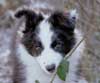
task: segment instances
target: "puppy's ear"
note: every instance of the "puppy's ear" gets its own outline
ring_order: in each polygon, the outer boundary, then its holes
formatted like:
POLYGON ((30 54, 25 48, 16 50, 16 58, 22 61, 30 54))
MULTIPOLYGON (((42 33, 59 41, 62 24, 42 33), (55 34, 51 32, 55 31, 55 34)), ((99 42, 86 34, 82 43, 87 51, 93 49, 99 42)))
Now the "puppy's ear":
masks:
POLYGON ((15 13, 15 17, 17 18, 21 18, 23 16, 28 19, 29 18, 37 16, 36 15, 33 11, 24 9, 22 10, 20 10, 15 13))
POLYGON ((62 28, 68 31, 74 31, 76 21, 77 17, 77 15, 76 10, 72 10, 70 11, 69 11, 65 12, 67 11, 63 12, 57 12, 59 11, 54 12, 51 16, 51 19, 50 20, 53 25, 53 26, 62 28))
POLYGON ((25 18, 25 23, 26 21, 25 26, 26 27, 25 31, 22 31, 25 33, 30 31, 34 31, 36 25, 39 21, 43 19, 42 15, 37 15, 34 11, 30 10, 22 9, 24 10, 20 10, 15 13, 15 17, 18 18, 20 18, 24 16, 25 18))
POLYGON ((71 10, 65 13, 69 13, 69 18, 73 20, 74 21, 76 21, 78 18, 78 14, 76 9, 72 9, 74 10, 71 10))

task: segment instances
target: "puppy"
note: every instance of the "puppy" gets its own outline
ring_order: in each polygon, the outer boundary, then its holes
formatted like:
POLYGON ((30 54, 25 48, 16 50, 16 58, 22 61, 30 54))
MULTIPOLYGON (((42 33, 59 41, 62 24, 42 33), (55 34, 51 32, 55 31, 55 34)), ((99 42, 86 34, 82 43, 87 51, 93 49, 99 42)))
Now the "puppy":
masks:
MULTIPOLYGON (((68 12, 56 10, 53 11, 48 9, 36 8, 25 8, 19 10, 15 13, 15 17, 19 19, 24 16, 25 20, 22 27, 20 27, 24 29, 20 31, 22 35, 21 38, 21 43, 18 44, 17 49, 19 59, 20 59, 25 66, 24 75, 26 78, 24 82, 25 83, 35 83, 36 79, 37 80, 41 83, 50 83, 50 81, 54 72, 57 68, 62 59, 66 56, 75 45, 75 44, 79 42, 82 37, 82 35, 80 31, 76 28, 75 27, 76 20, 77 18, 77 14, 75 10, 67 11, 68 12)), ((69 72, 66 78, 66 83, 87 83, 87 82, 84 77, 77 75, 79 62, 82 56, 83 50, 84 52, 84 47, 85 43, 83 41, 81 44, 76 50, 73 54, 68 60, 70 64, 69 67, 69 72)), ((53 83, 65 83, 57 76, 56 76, 53 83)))

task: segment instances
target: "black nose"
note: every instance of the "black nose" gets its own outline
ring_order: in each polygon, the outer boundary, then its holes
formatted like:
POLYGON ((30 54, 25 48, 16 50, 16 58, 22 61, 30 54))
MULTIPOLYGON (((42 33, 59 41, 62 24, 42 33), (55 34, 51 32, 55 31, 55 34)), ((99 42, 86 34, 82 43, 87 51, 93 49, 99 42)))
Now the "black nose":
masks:
POLYGON ((50 65, 46 66, 46 69, 50 72, 52 73, 55 69, 56 65, 55 67, 55 64, 50 65))

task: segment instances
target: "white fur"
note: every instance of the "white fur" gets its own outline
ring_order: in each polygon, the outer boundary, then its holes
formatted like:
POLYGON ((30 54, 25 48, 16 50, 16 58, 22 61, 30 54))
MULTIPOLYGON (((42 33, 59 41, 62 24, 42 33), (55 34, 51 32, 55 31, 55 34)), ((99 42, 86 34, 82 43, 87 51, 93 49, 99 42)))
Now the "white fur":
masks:
POLYGON ((45 72, 50 73, 46 70, 46 66, 50 65, 55 64, 56 68, 58 66, 62 59, 62 57, 59 53, 55 51, 50 47, 52 42, 52 38, 54 34, 53 33, 50 28, 51 28, 50 22, 49 24, 47 20, 49 18, 46 17, 44 21, 42 21, 38 27, 39 27, 39 32, 40 30, 39 35, 39 37, 42 44, 44 48, 43 52, 37 57, 36 58, 39 63, 41 67, 45 72))
MULTIPOLYGON (((24 64, 26 65, 26 74, 27 72, 26 77, 27 79, 26 83, 36 83, 33 81, 38 80, 41 82, 39 83, 49 83, 52 76, 50 74, 46 74, 43 69, 42 70, 39 64, 38 64, 35 58, 28 54, 28 53, 23 45, 19 45, 18 51, 19 55, 19 58, 23 63, 24 64)), ((77 65, 79 64, 79 60, 80 60, 82 56, 81 55, 83 51, 84 47, 84 41, 77 49, 73 54, 68 60, 70 62, 70 66, 68 76, 67 75, 66 81, 65 83, 75 83, 75 80, 79 80, 79 82, 77 83, 89 83, 84 79, 86 78, 81 77, 81 79, 78 79, 76 74, 75 73, 77 70, 77 65)), ((77 41, 77 42, 81 39, 81 35, 79 31, 77 30, 75 30, 77 41)), ((64 82, 59 79, 57 75, 53 83, 64 83, 64 82)), ((40 58, 43 59, 44 62, 45 55, 44 57, 40 58)), ((46 53, 47 55, 50 53, 46 53)), ((45 58, 48 59, 48 57, 45 58)), ((49 58, 51 58, 50 56, 49 58)), ((56 59, 55 61, 57 61, 56 59)))
MULTIPOLYGON (((35 80, 39 80, 40 82, 41 83, 49 83, 51 79, 52 76, 47 74, 43 71, 43 68, 42 70, 40 66, 37 62, 36 59, 29 54, 28 53, 24 46, 20 44, 18 48, 19 57, 18 55, 19 58, 26 67, 25 69, 26 69, 25 73, 26 71, 26 76, 25 74, 26 78, 27 78, 25 83, 35 83, 35 80)), ((54 81, 54 83, 63 83, 58 77, 57 75, 54 81)))
MULTIPOLYGON (((26 83, 35 83, 35 80, 39 80, 40 82, 41 83, 49 83, 51 79, 52 75, 48 72, 47 73, 46 66, 52 64, 52 63, 56 64, 56 68, 58 66, 60 61, 61 61, 62 57, 59 53, 57 53, 50 48, 51 43, 51 39, 53 35, 53 33, 50 29, 50 25, 47 21, 48 17, 46 15, 44 21, 42 21, 38 27, 40 30, 39 35, 38 35, 45 49, 39 57, 33 57, 29 54, 28 53, 24 46, 20 44, 18 47, 19 58, 23 63, 26 67, 26 76, 27 80, 26 78, 26 83)), ((62 80, 59 79, 57 75, 54 81, 54 83, 63 83, 62 80)))

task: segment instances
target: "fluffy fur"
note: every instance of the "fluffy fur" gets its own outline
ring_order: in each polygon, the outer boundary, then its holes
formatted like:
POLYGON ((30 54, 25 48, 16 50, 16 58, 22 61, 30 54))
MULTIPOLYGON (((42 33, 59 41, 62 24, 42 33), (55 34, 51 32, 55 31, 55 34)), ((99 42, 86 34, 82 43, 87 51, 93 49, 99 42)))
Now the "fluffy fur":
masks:
MULTIPOLYGON (((56 69, 63 58, 73 47, 82 37, 82 35, 80 31, 75 28, 75 23, 77 14, 75 13, 75 9, 74 11, 66 12, 60 12, 58 11, 49 13, 44 13, 43 11, 39 10, 41 12, 34 12, 38 10, 22 9, 24 10, 20 10, 14 15, 18 18, 22 18, 20 17, 24 16, 26 20, 25 23, 24 30, 22 31, 23 35, 21 42, 18 46, 17 50, 19 59, 20 59, 25 66, 25 73, 26 81, 25 79, 24 83, 35 83, 36 80, 39 80, 40 83, 49 83, 55 69, 56 69), (53 64, 53 68, 52 66, 53 64)), ((79 62, 82 56, 82 54, 84 50, 84 43, 85 45, 84 41, 76 50, 73 54, 68 60, 70 64, 69 68, 69 72, 67 77, 66 79, 66 83, 87 83, 87 82, 84 77, 77 75, 79 62)), ((63 81, 58 78, 60 77, 56 76, 53 83, 63 83, 63 81)))

